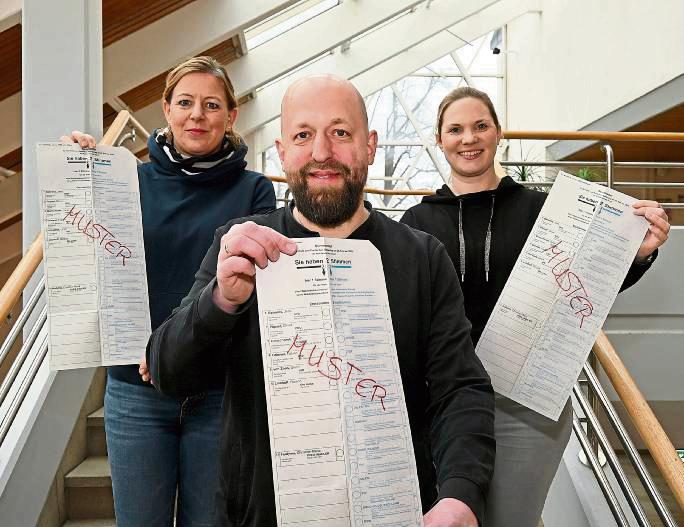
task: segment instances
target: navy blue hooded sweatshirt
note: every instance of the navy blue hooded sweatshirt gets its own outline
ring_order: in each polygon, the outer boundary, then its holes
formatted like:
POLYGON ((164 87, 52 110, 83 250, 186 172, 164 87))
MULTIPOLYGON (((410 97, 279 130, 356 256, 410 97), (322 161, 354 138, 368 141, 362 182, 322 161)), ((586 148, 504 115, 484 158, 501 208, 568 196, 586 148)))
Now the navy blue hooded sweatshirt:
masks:
MULTIPOLYGON (((194 282, 194 276, 212 242, 215 229, 232 219, 269 212, 275 209, 275 194, 271 182, 261 174, 245 169, 247 148, 243 142, 231 157, 212 168, 198 174, 190 175, 181 171, 180 165, 171 161, 155 140, 155 132, 148 141, 151 162, 140 165, 138 171, 147 274, 150 313, 152 330, 159 326, 180 303, 190 290, 194 282)), ((137 364, 109 367, 109 375, 125 382, 149 386, 141 381, 137 364)), ((224 379, 220 374, 213 385, 218 389, 223 389, 224 379)), ((141 359, 145 350, 140 349, 141 359)))

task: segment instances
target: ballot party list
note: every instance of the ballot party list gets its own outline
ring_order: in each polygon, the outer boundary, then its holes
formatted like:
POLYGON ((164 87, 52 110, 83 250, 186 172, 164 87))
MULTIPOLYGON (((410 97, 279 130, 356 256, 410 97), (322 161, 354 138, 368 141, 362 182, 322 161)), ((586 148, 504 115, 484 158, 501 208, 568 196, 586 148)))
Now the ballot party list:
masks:
POLYGON ((369 241, 320 238, 295 239, 298 249, 294 256, 281 255, 280 259, 257 271, 256 280, 278 526, 310 524, 325 527, 372 525, 376 527, 422 525, 421 502, 411 435, 404 397, 381 258, 376 248, 369 241))
POLYGON ((632 206, 636 199, 600 185, 560 172, 482 333, 476 351, 491 377, 493 386, 497 392, 552 419, 557 420, 567 400, 648 228, 648 221, 634 214, 632 206))
POLYGON ((136 161, 133 155, 125 148, 101 147, 95 149, 81 149, 78 144, 39 143, 37 151, 48 311, 49 343, 49 362, 51 370, 138 363, 143 355, 151 331, 148 301, 144 246, 136 161))

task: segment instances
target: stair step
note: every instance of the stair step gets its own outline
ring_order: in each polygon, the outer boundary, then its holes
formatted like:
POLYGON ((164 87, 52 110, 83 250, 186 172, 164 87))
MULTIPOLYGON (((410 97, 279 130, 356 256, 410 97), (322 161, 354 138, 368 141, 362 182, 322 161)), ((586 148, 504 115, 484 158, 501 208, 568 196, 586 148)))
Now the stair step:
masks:
POLYGON ((99 409, 95 411, 88 415, 87 420, 87 427, 104 427, 104 407, 100 407, 99 409))
MULTIPOLYGON (((110 469, 107 457, 101 456, 87 458, 79 465, 65 476, 65 497, 68 519, 75 520, 98 519, 113 522, 114 512, 111 477, 110 469)), ((115 523, 93 524, 94 525, 105 527, 115 523)))
POLYGON ((70 520, 65 523, 62 527, 116 527, 116 523, 114 518, 108 518, 106 519, 97 519, 75 520, 70 520))
POLYGON ((109 464, 106 456, 95 456, 86 458, 86 459, 65 476, 65 486, 69 488, 78 487, 111 487, 111 473, 109 464))
POLYGON ((102 407, 87 416, 87 452, 89 456, 106 456, 107 454, 106 440, 104 424, 104 408, 102 407))

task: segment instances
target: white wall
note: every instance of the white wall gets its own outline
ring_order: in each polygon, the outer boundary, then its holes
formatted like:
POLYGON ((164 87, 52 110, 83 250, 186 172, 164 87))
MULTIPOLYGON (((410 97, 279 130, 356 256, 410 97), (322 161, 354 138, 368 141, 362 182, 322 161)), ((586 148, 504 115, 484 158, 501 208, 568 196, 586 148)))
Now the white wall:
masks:
MULTIPOLYGON (((682 380, 682 361, 684 357, 684 275, 681 270, 684 257, 684 226, 672 227, 668 241, 659 251, 659 255, 652 267, 638 283, 618 296, 604 326, 605 331, 646 398, 651 401, 684 401, 684 384, 682 380)), ((609 390, 612 399, 616 398, 613 391, 609 390)))
POLYGON ((543 0, 541 13, 528 13, 508 24, 508 127, 513 130, 577 130, 684 73, 684 56, 681 52, 681 36, 684 25, 684 3, 680 0, 661 0, 654 2, 636 0, 543 0))

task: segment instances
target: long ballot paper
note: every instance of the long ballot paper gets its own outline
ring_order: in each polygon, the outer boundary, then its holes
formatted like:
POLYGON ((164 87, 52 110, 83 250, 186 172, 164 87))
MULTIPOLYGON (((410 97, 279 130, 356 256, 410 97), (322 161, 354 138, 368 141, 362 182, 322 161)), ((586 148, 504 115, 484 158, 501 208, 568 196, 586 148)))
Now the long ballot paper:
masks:
POLYGON ((413 448, 398 362, 391 317, 380 254, 369 241, 308 238, 295 240, 299 249, 293 257, 283 256, 264 270, 258 269, 256 278, 278 526, 313 524, 323 527, 372 525, 376 527, 422 525, 421 504, 413 448))
POLYGON ((39 143, 37 150, 47 295, 49 334, 49 362, 51 370, 137 363, 142 357, 151 331, 148 302, 142 224, 136 162, 132 154, 124 148, 99 147, 95 150, 83 150, 77 144, 39 143))
POLYGON ((496 391, 552 419, 557 420, 596 338, 605 320, 648 227, 647 220, 633 214, 631 205, 636 199, 613 190, 560 172, 478 342, 476 351, 490 375, 496 391))

